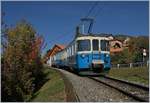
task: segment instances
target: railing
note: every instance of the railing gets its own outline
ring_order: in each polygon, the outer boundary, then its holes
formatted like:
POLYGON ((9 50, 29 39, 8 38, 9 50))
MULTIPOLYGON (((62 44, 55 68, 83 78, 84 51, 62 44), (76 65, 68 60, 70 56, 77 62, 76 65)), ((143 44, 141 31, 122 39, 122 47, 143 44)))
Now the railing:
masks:
POLYGON ((149 61, 145 62, 139 62, 135 63, 123 64, 112 64, 112 68, 119 68, 117 69, 122 68, 128 68, 141 67, 149 67, 149 61))

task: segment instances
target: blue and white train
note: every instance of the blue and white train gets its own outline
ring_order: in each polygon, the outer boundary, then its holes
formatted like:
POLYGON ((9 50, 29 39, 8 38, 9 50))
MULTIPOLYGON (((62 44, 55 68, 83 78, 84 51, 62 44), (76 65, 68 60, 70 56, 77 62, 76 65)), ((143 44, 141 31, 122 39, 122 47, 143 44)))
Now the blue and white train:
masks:
POLYGON ((61 67, 68 67, 72 69, 77 72, 86 71, 92 71, 101 73, 103 72, 107 72, 109 71, 111 67, 110 58, 109 43, 109 39, 106 37, 97 36, 93 35, 83 35, 76 38, 63 50, 55 54, 52 58, 52 66, 61 67))

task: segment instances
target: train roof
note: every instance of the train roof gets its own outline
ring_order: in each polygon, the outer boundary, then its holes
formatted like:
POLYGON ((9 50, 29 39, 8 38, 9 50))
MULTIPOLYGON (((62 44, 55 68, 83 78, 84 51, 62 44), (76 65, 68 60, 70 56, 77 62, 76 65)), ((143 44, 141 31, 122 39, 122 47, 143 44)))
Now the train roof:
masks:
POLYGON ((97 34, 86 34, 88 35, 81 34, 76 37, 80 37, 90 36, 95 37, 105 37, 114 36, 112 34, 101 33, 97 34))
POLYGON ((73 41, 69 43, 66 47, 66 48, 74 42, 74 40, 78 39, 76 38, 85 37, 105 37, 103 38, 107 37, 106 38, 110 36, 114 36, 112 34, 100 33, 98 34, 87 34, 89 35, 80 34, 72 40, 73 41))
POLYGON ((73 40, 77 40, 88 39, 93 39, 91 38, 96 39, 98 39, 99 38, 107 40, 108 39, 109 41, 108 37, 112 35, 104 34, 90 34, 88 35, 79 35, 73 40))
POLYGON ((77 37, 72 40, 72 42, 71 42, 66 46, 64 46, 64 48, 58 52, 56 53, 58 53, 64 50, 73 43, 75 39, 82 37, 100 37, 105 38, 106 36, 106 38, 110 36, 112 36, 112 34, 101 33, 99 34, 91 34, 85 35, 81 34, 77 36, 77 37))

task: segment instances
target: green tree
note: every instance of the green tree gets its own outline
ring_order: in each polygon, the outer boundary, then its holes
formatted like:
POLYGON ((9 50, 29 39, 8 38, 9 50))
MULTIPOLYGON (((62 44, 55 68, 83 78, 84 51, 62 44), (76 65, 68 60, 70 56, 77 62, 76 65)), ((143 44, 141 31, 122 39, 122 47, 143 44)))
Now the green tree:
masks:
MULTIPOLYGON (((129 49, 132 54, 132 60, 133 62, 137 62, 142 61, 142 57, 143 49, 146 49, 148 51, 149 50, 149 41, 148 37, 144 36, 140 36, 132 38, 131 39, 129 42, 129 49)), ((147 51, 147 55, 148 53, 147 51)))
MULTIPOLYGON (((129 44, 129 47, 125 49, 121 52, 114 55, 111 55, 111 58, 112 64, 125 63, 129 63, 134 62, 132 63, 137 62, 141 62, 143 58, 143 53, 142 55, 143 51, 143 48, 147 50, 148 51, 149 49, 149 41, 148 37, 144 36, 140 36, 136 37, 131 37, 128 44, 129 44)), ((148 56, 147 54, 147 58, 148 60, 148 56)), ((148 54, 148 52, 146 53, 148 54)))
POLYGON ((132 62, 132 58, 131 55, 132 55, 129 51, 128 49, 124 49, 122 52, 112 55, 111 54, 111 58, 112 64, 119 64, 117 63, 121 64, 126 63, 131 63, 132 62))

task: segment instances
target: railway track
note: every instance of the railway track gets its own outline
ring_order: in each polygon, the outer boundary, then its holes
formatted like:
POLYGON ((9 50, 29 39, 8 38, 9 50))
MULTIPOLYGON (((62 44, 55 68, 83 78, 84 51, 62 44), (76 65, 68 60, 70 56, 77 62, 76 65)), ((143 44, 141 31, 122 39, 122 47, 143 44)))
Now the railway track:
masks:
POLYGON ((121 92, 133 98, 138 101, 145 102, 149 102, 149 87, 133 83, 118 79, 113 78, 108 76, 103 76, 99 77, 87 77, 97 82, 103 83, 104 84, 121 92))
MULTIPOLYGON (((149 102, 149 87, 147 86, 142 85, 134 83, 133 83, 126 81, 114 78, 108 76, 100 75, 96 75, 95 77, 95 74, 89 75, 90 74, 86 75, 85 76, 88 77, 90 79, 91 79, 102 84, 109 86, 111 88, 115 89, 120 92, 124 94, 128 97, 132 98, 137 101, 144 102, 149 102)), ((77 94, 76 95, 77 101, 81 101, 80 100, 77 94)), ((85 74, 79 75, 75 74, 77 76, 82 76, 80 77, 84 76, 84 75, 85 74)), ((75 73, 71 72, 69 70, 69 72, 74 74, 75 73)))

